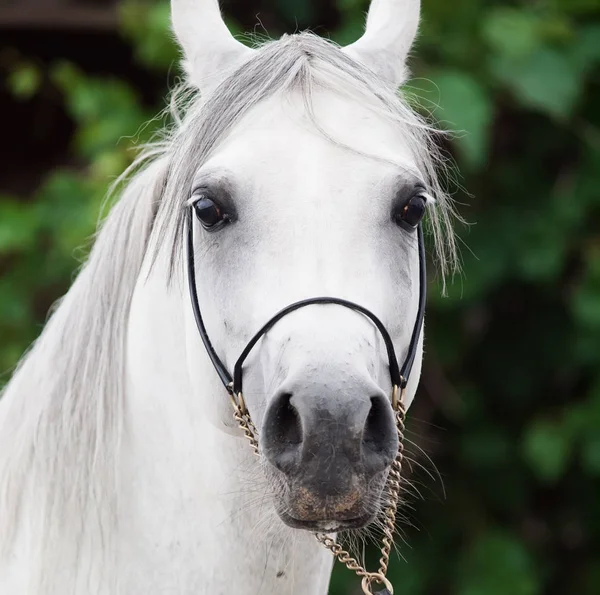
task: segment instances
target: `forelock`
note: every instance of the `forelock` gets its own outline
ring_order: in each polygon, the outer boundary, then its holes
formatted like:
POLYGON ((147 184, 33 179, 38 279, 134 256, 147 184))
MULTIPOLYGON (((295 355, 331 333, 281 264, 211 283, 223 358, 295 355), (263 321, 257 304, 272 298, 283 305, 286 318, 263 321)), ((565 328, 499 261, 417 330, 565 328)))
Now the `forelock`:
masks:
POLYGON ((157 246, 166 242, 171 248, 171 274, 176 270, 181 257, 183 243, 184 209, 195 174, 233 127, 259 103, 281 92, 298 89, 303 95, 308 112, 312 115, 312 94, 315 89, 322 88, 359 99, 361 103, 388 118, 391 125, 398 126, 435 201, 429 220, 438 262, 443 274, 456 271, 458 264, 457 250, 451 223, 454 215, 453 203, 439 182, 440 170, 445 173, 447 160, 443 160, 432 137, 438 132, 412 109, 401 94, 395 94, 372 72, 345 54, 333 43, 310 33, 302 33, 262 44, 254 56, 206 97, 179 90, 175 93, 172 108, 175 124, 164 146, 169 155, 169 175, 157 216, 154 232, 157 246))

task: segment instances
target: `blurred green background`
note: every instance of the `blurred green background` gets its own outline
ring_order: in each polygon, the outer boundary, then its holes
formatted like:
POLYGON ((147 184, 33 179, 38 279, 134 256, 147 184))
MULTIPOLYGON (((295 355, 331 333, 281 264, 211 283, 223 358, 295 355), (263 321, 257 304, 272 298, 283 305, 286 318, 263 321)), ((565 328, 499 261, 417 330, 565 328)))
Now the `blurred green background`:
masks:
MULTIPOLYGON (((600 0, 423 0, 423 30, 414 54, 409 94, 446 128, 464 131, 448 147, 458 162, 463 190, 455 191, 461 214, 473 225, 460 227, 464 268, 451 285, 447 299, 431 283, 426 364, 419 396, 410 416, 415 459, 413 475, 423 498, 410 497, 398 547, 405 560, 395 559, 390 575, 400 595, 598 595, 600 586, 600 0)), ((12 367, 42 327, 51 303, 65 292, 89 244, 107 186, 132 160, 135 147, 149 138, 162 121, 147 123, 163 106, 166 91, 178 79, 177 52, 168 33, 167 0, 0 0, 0 57, 3 146, 0 173, 0 366, 0 385, 8 380, 12 367)), ((368 0, 233 0, 223 3, 232 31, 276 35, 309 27, 344 44, 359 37, 368 0)), ((359 583, 348 571, 337 569, 331 588, 332 595, 358 593, 359 583)))

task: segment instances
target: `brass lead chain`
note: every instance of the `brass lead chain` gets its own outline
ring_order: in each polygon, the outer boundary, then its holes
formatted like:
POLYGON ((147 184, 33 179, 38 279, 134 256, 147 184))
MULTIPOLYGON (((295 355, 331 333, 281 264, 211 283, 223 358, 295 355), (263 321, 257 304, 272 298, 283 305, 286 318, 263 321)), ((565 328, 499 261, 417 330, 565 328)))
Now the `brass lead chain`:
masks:
POLYGON ((385 577, 388 570, 390 553, 393 546, 396 516, 401 487, 401 476, 403 460, 405 423, 404 425, 406 412, 403 405, 400 401, 396 414, 396 420, 399 442, 398 454, 390 470, 387 481, 388 497, 387 506, 384 515, 384 530, 383 545, 381 549, 382 555, 380 559, 380 564, 379 573, 385 577))
POLYGON ((232 396, 231 398, 234 408, 234 417, 238 423, 256 456, 259 456, 259 449, 257 437, 257 431, 255 426, 244 403, 243 397, 240 392, 238 399, 232 396))
POLYGON ((316 533, 315 537, 319 543, 320 543, 334 555, 340 563, 344 564, 348 569, 354 572, 359 576, 366 577, 370 575, 358 561, 350 555, 348 551, 344 550, 340 544, 336 543, 334 539, 323 533, 316 533))
MULTIPOLYGON (((401 486, 401 474, 403 461, 405 422, 406 411, 403 404, 404 389, 398 399, 398 387, 394 387, 393 399, 399 443, 399 450, 388 475, 387 486, 388 493, 387 506, 384 512, 384 536, 382 540, 380 567, 378 572, 373 573, 369 572, 346 550, 327 534, 321 533, 315 533, 316 540, 332 553, 338 561, 362 578, 362 590, 365 595, 373 595, 372 587, 373 583, 382 585, 393 595, 393 588, 390 582, 386 577, 393 540, 397 508, 401 486)), ((256 428, 245 405, 241 392, 237 397, 231 396, 234 409, 234 416, 255 454, 259 457, 259 448, 256 428)))

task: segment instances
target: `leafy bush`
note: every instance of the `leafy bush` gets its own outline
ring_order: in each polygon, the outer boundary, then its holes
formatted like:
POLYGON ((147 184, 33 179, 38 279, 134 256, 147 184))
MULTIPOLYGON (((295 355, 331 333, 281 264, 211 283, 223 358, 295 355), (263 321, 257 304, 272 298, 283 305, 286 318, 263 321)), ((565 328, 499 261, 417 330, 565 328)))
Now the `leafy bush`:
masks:
MULTIPOLYGON (((406 513, 422 530, 403 528, 409 545, 399 544, 406 563, 396 559, 389 576, 403 595, 439 594, 474 595, 590 595, 600 592, 600 32, 600 0, 479 1, 475 0, 425 0, 422 33, 413 62, 415 77, 407 91, 447 128, 461 131, 452 146, 468 193, 456 192, 463 216, 474 224, 462 230, 464 270, 451 287, 448 299, 431 290, 428 318, 427 363, 419 399, 411 412, 413 439, 432 456, 444 479, 446 500, 432 477, 414 470, 425 485, 424 498, 406 513)), ((57 63, 45 74, 24 57, 14 60, 7 82, 16 97, 24 100, 35 95, 46 76, 60 92, 76 130, 72 150, 77 166, 51 172, 32 197, 0 196, 0 369, 9 369, 39 331, 50 302, 66 290, 76 265, 72 254, 93 231, 108 183, 131 161, 133 145, 148 138, 160 123, 143 124, 153 115, 126 80, 90 77, 69 63, 57 63)), ((178 54, 167 31, 168 3, 126 0, 121 9, 122 31, 132 45, 140 67, 166 75, 178 54)), ((263 3, 280 23, 307 22, 324 6, 337 9, 338 26, 332 38, 344 43, 358 37, 367 0, 271 0, 263 3)), ((355 577, 338 568, 331 593, 349 593, 356 588, 355 577)), ((156 112, 163 97, 156 96, 156 112)))

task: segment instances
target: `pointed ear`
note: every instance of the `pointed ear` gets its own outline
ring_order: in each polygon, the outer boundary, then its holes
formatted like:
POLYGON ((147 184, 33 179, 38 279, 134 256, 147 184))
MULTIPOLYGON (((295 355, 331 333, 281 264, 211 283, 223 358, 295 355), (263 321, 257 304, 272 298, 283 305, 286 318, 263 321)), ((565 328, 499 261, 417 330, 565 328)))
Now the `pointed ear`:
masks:
POLYGON ((204 92, 209 91, 215 87, 235 68, 241 65, 253 55, 254 51, 236 40, 229 31, 221 15, 218 0, 171 0, 173 29, 182 48, 185 56, 184 66, 190 81, 204 92))
POLYGON ((396 90, 406 79, 408 75, 406 64, 409 52, 417 34, 420 17, 420 0, 372 0, 368 15, 365 33, 358 41, 348 46, 344 50, 347 54, 365 65, 382 77, 396 90))

